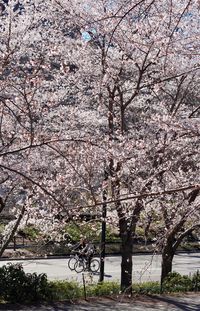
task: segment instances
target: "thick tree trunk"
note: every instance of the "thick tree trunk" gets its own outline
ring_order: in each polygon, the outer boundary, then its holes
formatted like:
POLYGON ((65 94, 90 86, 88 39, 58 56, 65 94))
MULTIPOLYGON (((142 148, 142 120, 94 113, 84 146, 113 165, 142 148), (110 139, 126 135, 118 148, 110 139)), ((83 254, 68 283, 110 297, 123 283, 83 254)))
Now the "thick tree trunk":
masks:
MULTIPOLYGON (((180 231, 183 227, 186 221, 186 213, 182 218, 174 227, 171 232, 168 236, 165 246, 164 246, 162 251, 161 282, 161 291, 162 289, 162 285, 164 280, 172 270, 172 264, 175 252, 183 239, 186 236, 196 228, 200 226, 200 224, 198 223, 194 225, 193 226, 182 233, 175 239, 175 237, 180 231)), ((189 202, 188 200, 189 205, 196 200, 196 196, 197 197, 199 193, 199 189, 195 189, 190 193, 188 197, 189 202)), ((168 221, 168 217, 166 208, 163 211, 166 222, 168 221)))
POLYGON ((23 206, 20 214, 17 219, 15 224, 10 234, 7 238, 7 239, 2 246, 0 250, 0 256, 1 258, 3 254, 6 249, 13 238, 19 226, 24 214, 26 209, 25 210, 25 206, 23 206))
POLYGON ((136 227, 139 217, 141 211, 143 207, 143 206, 142 202, 138 200, 136 203, 131 219, 126 219, 125 213, 121 212, 119 206, 118 209, 119 223, 121 242, 121 252, 122 256, 121 269, 121 290, 126 293, 128 294, 132 294, 132 253, 133 241, 133 237, 135 234, 136 227))
POLYGON ((128 230, 124 230, 124 226, 127 227, 126 220, 122 220, 121 222, 120 220, 120 225, 121 245, 121 252, 122 256, 121 267, 121 291, 127 294, 132 294, 132 241, 133 241, 132 237, 132 233, 128 230))
POLYGON ((163 248, 162 255, 161 273, 161 285, 162 285, 164 280, 172 270, 172 266, 173 258, 175 253, 173 247, 174 246, 170 243, 171 244, 165 244, 167 245, 163 248))
POLYGON ((122 252, 121 273, 121 290, 126 293, 128 294, 132 294, 132 242, 127 240, 124 244, 122 240, 121 250, 122 252))

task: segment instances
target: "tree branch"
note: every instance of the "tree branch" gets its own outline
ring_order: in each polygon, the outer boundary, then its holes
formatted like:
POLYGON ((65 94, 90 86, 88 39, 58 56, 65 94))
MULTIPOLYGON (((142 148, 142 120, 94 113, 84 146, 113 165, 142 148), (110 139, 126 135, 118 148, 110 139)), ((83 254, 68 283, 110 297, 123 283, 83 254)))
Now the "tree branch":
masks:
MULTIPOLYGON (((124 201, 136 199, 140 199, 150 197, 156 197, 168 194, 172 194, 174 193, 186 191, 192 189, 200 189, 200 184, 195 184, 197 185, 191 185, 183 187, 180 187, 163 191, 154 192, 144 193, 133 195, 117 199, 113 200, 109 200, 105 202, 97 202, 96 204, 84 206, 84 208, 86 208, 100 206, 103 204, 115 203, 119 201, 119 202, 124 201)), ((82 207, 80 206, 79 206, 80 208, 82 207)))
POLYGON ((186 230, 186 231, 179 235, 176 241, 173 246, 173 250, 176 251, 176 250, 182 241, 184 237, 185 237, 197 228, 200 227, 200 223, 199 223, 195 225, 194 225, 190 228, 186 230))

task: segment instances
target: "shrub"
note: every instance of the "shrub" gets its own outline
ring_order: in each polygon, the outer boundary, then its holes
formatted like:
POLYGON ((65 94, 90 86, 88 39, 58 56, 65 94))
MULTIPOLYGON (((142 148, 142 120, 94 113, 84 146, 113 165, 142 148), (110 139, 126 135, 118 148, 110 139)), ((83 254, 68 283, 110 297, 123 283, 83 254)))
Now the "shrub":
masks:
POLYGON ((188 291, 192 290, 192 280, 189 276, 183 275, 183 276, 176 272, 171 272, 173 273, 169 273, 169 274, 165 279, 163 283, 163 291, 168 292, 175 292, 188 291))
POLYGON ((0 268, 0 295, 4 300, 13 302, 18 301, 23 301, 24 297, 24 290, 25 274, 23 270, 21 265, 13 265, 9 264, 0 268), (16 292, 16 288, 18 288, 17 294, 16 292))
POLYGON ((23 228, 24 229, 18 231, 18 234, 30 240, 37 240, 38 236, 39 238, 40 233, 39 229, 38 229, 31 225, 27 225, 27 226, 23 228))
POLYGON ((192 279, 192 290, 195 291, 199 291, 200 289, 200 273, 198 269, 197 272, 193 274, 192 279))
POLYGON ((22 265, 18 264, 7 264, 0 268, 0 298, 6 301, 15 303, 16 302, 30 302, 38 300, 43 300, 48 294, 48 287, 47 276, 44 274, 37 275, 36 273, 30 274, 26 274, 23 269, 22 265))
POLYGON ((26 274, 26 281, 24 289, 26 293, 28 302, 29 301, 40 301, 45 300, 49 297, 50 293, 50 290, 46 274, 41 274, 37 275, 36 273, 31 273, 33 274, 26 274))

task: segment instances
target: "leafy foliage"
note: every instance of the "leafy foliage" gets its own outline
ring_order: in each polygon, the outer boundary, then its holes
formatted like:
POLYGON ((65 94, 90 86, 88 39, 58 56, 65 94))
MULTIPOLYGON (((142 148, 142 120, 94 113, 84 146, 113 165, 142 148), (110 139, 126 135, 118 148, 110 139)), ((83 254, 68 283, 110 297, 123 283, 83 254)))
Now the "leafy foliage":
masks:
POLYGON ((32 225, 27 225, 29 226, 25 226, 22 230, 18 231, 18 234, 28 239, 33 240, 38 240, 36 239, 40 236, 40 232, 39 229, 36 228, 32 225))
POLYGON ((186 275, 182 275, 176 272, 173 272, 168 275, 165 279, 163 283, 163 291, 166 292, 173 292, 192 291, 198 291, 200 288, 200 275, 198 270, 197 272, 192 275, 191 277, 186 275))
POLYGON ((49 300, 54 300, 52 301, 58 300, 62 300, 73 299, 83 297, 83 290, 80 284, 74 281, 51 281, 48 283, 49 289, 48 287, 49 293, 49 294, 47 298, 49 300))
MULTIPOLYGON (((84 222, 73 224, 75 223, 68 223, 65 228, 65 232, 62 236, 68 238, 68 234, 70 239, 75 242, 79 241, 82 236, 83 236, 90 240, 98 242, 100 241, 101 231, 101 223, 96 221, 90 223, 84 222), (64 234, 66 233, 67 235, 64 234)), ((114 232, 114 228, 113 226, 108 224, 106 230, 106 240, 109 241, 115 241, 119 240, 119 239, 118 235, 114 232)))
POLYGON ((120 290, 120 287, 118 282, 102 282, 104 283, 100 283, 92 285, 87 286, 87 294, 90 296, 99 296, 110 295, 114 295, 119 294, 120 290))
POLYGON ((192 279, 192 290, 197 291, 199 291, 200 289, 200 272, 198 269, 197 272, 193 274, 192 279))
POLYGON ((20 264, 8 264, 0 268, 0 296, 3 300, 15 303, 16 302, 32 302, 36 301, 45 300, 48 295, 48 290, 49 288, 47 280, 47 276, 45 274, 41 274, 37 275, 36 273, 30 274, 26 274, 20 264))
POLYGON ((137 284, 133 284, 132 289, 133 287, 133 293, 142 294, 158 294, 160 291, 160 286, 159 282, 142 282, 144 283, 137 284))

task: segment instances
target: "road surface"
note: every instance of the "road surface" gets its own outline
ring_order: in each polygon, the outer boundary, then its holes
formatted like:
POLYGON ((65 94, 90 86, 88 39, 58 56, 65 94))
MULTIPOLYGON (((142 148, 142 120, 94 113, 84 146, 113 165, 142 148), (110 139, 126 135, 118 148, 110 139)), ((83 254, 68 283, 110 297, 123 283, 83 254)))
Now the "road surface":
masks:
MULTIPOLYGON (((41 273, 46 273, 49 280, 72 280, 82 281, 82 274, 78 274, 74 271, 70 271, 67 264, 68 258, 65 259, 44 259, 34 260, 30 259, 28 260, 12 261, 12 263, 20 263, 23 265, 25 272, 32 273, 32 272, 41 273)), ((133 255, 133 282, 152 281, 156 281, 160 279, 161 265, 161 255, 133 255)), ((200 267, 200 252, 196 253, 180 253, 175 256, 173 264, 173 270, 182 274, 188 275, 197 271, 200 267)), ((106 257, 105 262, 105 280, 112 280, 110 281, 120 280, 120 274, 121 256, 114 256, 112 257, 106 257)), ((92 281, 98 281, 99 276, 98 273, 92 276, 92 281)), ((2 266, 10 261, 0 261, 0 266, 2 266)), ((86 275, 87 278, 87 272, 86 275)))

